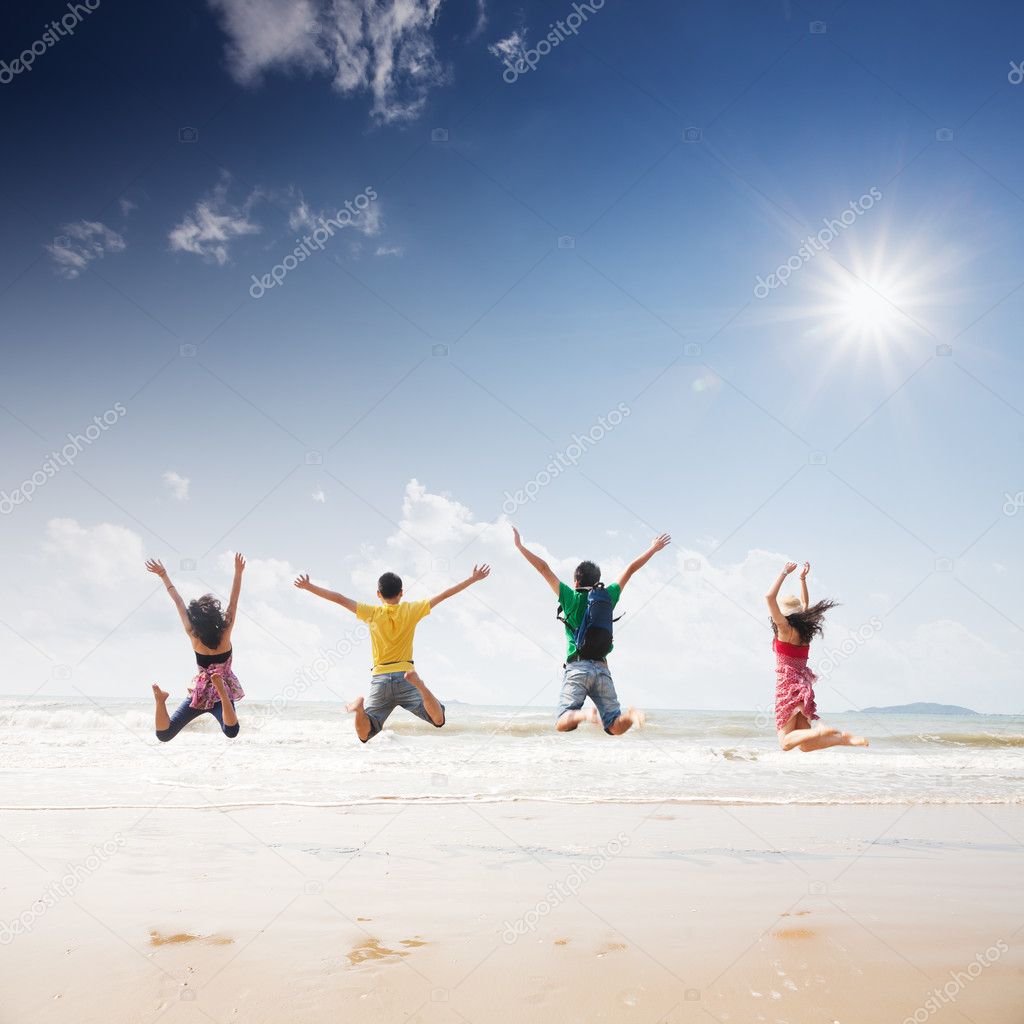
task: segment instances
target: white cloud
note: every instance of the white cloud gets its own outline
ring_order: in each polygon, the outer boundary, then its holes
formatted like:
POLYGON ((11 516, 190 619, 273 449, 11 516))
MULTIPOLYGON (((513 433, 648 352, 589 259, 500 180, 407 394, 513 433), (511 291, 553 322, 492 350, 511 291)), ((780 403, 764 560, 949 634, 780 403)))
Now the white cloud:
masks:
POLYGON ((375 256, 380 257, 385 257, 394 256, 399 257, 404 255, 404 247, 398 246, 381 246, 376 247, 375 256))
POLYGON ((295 204, 289 212, 288 220, 289 228, 294 232, 302 230, 313 230, 317 225, 318 219, 322 214, 313 211, 299 192, 295 204))
POLYGON ((119 585, 127 573, 138 569, 143 560, 143 548, 140 536, 125 527, 104 523, 91 528, 84 528, 73 518, 55 518, 48 521, 43 549, 46 554, 61 562, 66 567, 61 577, 61 584, 70 583, 88 588, 93 583, 106 587, 119 585))
POLYGON ((123 197, 118 200, 119 207, 123 216, 128 216, 138 208, 138 204, 130 199, 125 197, 123 197))
POLYGON ((525 29, 514 31, 508 36, 488 46, 488 51, 494 56, 503 62, 515 62, 524 52, 526 37, 525 29))
POLYGON ((477 0, 477 17, 476 22, 470 36, 471 39, 477 38, 485 29, 488 23, 488 18, 486 4, 486 0, 477 0))
POLYGON ((62 234, 46 247, 63 277, 75 279, 93 260, 100 259, 108 253, 117 253, 125 250, 126 242, 122 235, 100 222, 83 220, 65 224, 61 227, 62 234))
POLYGON ((321 219, 342 218, 345 226, 369 237, 379 234, 383 225, 382 205, 379 197, 370 201, 362 211, 350 200, 335 207, 314 208, 296 186, 291 186, 283 192, 266 192, 265 197, 288 210, 288 224, 291 232, 310 231, 321 225, 321 219))
POLYGON ((190 479, 179 474, 172 470, 166 470, 163 475, 163 480, 170 490, 172 496, 175 500, 182 501, 188 501, 189 495, 190 479))
POLYGON ((170 231, 168 238, 171 250, 185 252, 197 255, 205 261, 224 265, 229 262, 231 241, 238 237, 260 233, 261 227, 251 219, 251 208, 260 195, 258 189, 252 192, 241 207, 232 204, 227 197, 228 179, 222 179, 210 195, 199 200, 192 212, 170 231))
POLYGON ((372 116, 382 124, 414 119, 424 106, 430 88, 446 80, 446 74, 437 57, 430 32, 442 0, 267 0, 210 0, 211 7, 219 13, 228 39, 228 63, 234 77, 242 83, 256 82, 265 71, 296 69, 307 74, 330 75, 333 87, 343 95, 366 91, 373 97, 372 116))

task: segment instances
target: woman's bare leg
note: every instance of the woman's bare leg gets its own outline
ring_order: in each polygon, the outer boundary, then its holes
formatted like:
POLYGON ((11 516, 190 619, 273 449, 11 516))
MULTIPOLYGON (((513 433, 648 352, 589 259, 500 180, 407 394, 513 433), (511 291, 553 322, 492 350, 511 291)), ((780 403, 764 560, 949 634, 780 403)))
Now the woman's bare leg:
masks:
POLYGON ((836 746, 861 746, 866 747, 870 744, 867 739, 844 732, 834 732, 827 735, 814 739, 807 740, 799 744, 799 750, 806 752, 836 746))
POLYGON ((798 710, 778 733, 781 750, 787 751, 799 748, 805 752, 841 745, 852 746, 868 746, 868 741, 823 724, 813 726, 804 714, 798 710))
POLYGON ((366 742, 369 737, 372 728, 372 724, 364 709, 364 698, 361 696, 354 701, 347 704, 345 709, 350 713, 355 713, 355 729, 358 737, 362 742, 366 742))
POLYGON ((155 730, 160 731, 170 729, 170 720, 166 706, 166 701, 169 696, 168 692, 162 690, 156 684, 152 684, 152 689, 155 701, 155 730))
POLYGON ((222 718, 224 726, 231 727, 238 725, 238 720, 235 710, 221 676, 217 675, 212 675, 212 681, 220 699, 222 708, 222 718))
POLYGON ((440 704, 416 671, 405 672, 405 679, 418 690, 423 701, 424 707, 431 720, 435 726, 442 726, 445 722, 445 714, 440 704))

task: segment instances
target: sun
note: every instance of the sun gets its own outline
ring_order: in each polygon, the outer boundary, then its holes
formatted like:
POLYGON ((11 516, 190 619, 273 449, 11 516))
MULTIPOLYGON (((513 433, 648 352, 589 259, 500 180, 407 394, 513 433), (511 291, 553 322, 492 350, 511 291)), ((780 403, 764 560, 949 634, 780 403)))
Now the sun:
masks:
POLYGON ((834 307, 830 312, 838 332, 846 341, 862 340, 878 345, 894 339, 902 334, 910 317, 883 289, 870 281, 851 276, 835 297, 834 307))

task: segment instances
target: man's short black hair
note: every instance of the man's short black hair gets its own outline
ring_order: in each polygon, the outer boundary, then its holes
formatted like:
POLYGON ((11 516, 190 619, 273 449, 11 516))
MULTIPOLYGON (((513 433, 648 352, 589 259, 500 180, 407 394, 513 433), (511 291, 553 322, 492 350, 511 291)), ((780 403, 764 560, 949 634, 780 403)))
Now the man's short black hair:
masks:
POLYGON ((381 597, 385 599, 392 599, 397 597, 403 592, 403 584, 401 578, 396 574, 392 572, 386 572, 378 579, 378 591, 381 597))
POLYGON ((574 574, 574 579, 577 587, 584 588, 590 588, 595 586, 601 580, 601 573, 599 567, 591 561, 583 561, 577 567, 574 574))

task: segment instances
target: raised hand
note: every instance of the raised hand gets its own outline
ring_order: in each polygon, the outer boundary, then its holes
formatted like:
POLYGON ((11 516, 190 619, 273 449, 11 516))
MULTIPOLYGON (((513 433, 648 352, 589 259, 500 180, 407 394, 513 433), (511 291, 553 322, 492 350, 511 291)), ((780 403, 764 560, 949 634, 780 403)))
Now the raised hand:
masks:
POLYGON ((800 573, 800 580, 806 580, 810 570, 810 565, 809 561, 804 563, 800 573))
POLYGON ((470 578, 474 582, 480 581, 488 577, 491 571, 491 567, 486 564, 477 566, 475 564, 470 578))
POLYGON ((299 589, 305 590, 309 590, 311 586, 309 574, 300 574, 294 582, 294 586, 299 589))
POLYGON ((788 575, 792 573, 797 567, 797 563, 793 562, 787 562, 784 567, 783 575, 788 575))
POLYGON ((246 567, 246 562, 244 556, 240 553, 235 553, 234 560, 234 567, 236 574, 241 574, 246 567))
POLYGON ((146 561, 145 566, 148 571, 157 575, 163 579, 167 578, 167 572, 160 560, 151 559, 146 561))
POLYGON ((656 552, 661 551, 671 543, 671 536, 667 534, 662 534, 655 538, 651 545, 651 551, 656 552))
POLYGON ((514 542, 517 547, 521 547, 522 544, 520 534, 517 528, 513 524, 512 528, 514 537, 514 542))

